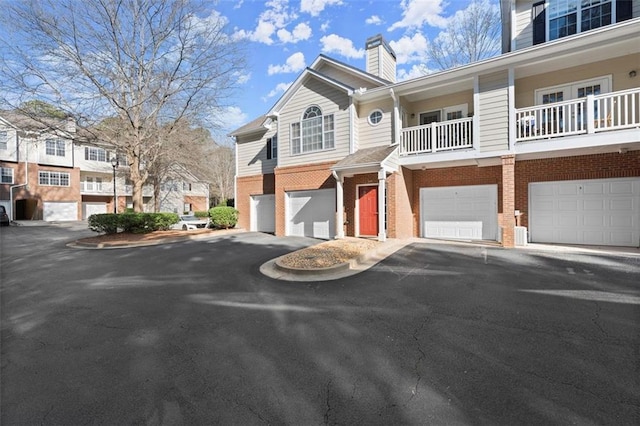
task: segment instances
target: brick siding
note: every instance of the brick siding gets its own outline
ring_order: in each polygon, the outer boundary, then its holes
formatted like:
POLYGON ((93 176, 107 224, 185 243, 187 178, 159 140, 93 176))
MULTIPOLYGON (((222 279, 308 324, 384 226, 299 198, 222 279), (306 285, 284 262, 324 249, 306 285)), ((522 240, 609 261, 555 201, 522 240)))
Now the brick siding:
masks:
POLYGON ((266 174, 264 175, 258 175, 242 177, 238 177, 236 181, 237 195, 235 202, 235 208, 239 211, 238 220, 238 227, 248 230, 250 229, 250 199, 251 195, 275 194, 275 174, 266 174))

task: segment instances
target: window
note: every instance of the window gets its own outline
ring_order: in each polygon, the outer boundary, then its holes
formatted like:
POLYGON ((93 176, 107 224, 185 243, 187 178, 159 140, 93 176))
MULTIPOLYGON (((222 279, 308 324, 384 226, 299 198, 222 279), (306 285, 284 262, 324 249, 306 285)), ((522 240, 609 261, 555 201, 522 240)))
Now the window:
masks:
POLYGON ((84 182, 82 182, 82 190, 89 192, 98 192, 102 191, 102 178, 98 177, 86 177, 84 182))
POLYGON ((267 139, 267 159, 276 159, 277 157, 277 134, 272 137, 267 139))
POLYGON ((184 203, 183 210, 183 211, 185 214, 191 212, 192 210, 192 204, 190 203, 184 203))
MULTIPOLYGON (((548 25, 549 35, 548 39, 553 40, 581 32, 609 25, 613 22, 613 15, 612 0, 549 0, 548 5, 549 20, 548 25)), ((619 21, 625 18, 621 16, 619 21)))
POLYGON ((192 186, 191 183, 185 182, 183 182, 182 187, 183 191, 190 191, 192 190, 192 186))
POLYGON ((8 132, 6 131, 0 131, 0 150, 7 150, 8 146, 8 132))
POLYGON ((369 124, 374 126, 378 124, 382 121, 383 115, 382 111, 378 109, 373 111, 369 114, 368 120, 369 124))
POLYGON ((60 139, 46 139, 45 143, 46 145, 46 155, 65 157, 65 142, 60 139))
POLYGON ((70 177, 69 173, 61 172, 39 171, 39 184, 46 186, 69 186, 70 177))
POLYGON ((4 183, 12 184, 14 183, 13 178, 13 169, 11 168, 1 168, 0 171, 0 183, 6 184, 4 183))
POLYGON ((323 116, 320 108, 316 106, 312 106, 305 111, 302 117, 302 122, 291 123, 291 150, 292 154, 297 154, 317 151, 335 148, 334 131, 334 118, 333 114, 323 116))
POLYGON ((100 148, 92 147, 85 147, 85 160, 94 161, 107 162, 111 160, 108 157, 107 153, 104 149, 100 148))

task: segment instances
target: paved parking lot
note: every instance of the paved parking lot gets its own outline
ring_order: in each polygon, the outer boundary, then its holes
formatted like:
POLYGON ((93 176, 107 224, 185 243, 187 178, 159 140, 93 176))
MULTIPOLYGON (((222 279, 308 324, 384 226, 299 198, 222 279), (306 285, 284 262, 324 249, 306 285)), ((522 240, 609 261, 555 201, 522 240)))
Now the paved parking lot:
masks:
POLYGON ((640 259, 636 256, 539 252, 444 244, 413 243, 364 273, 342 280, 311 283, 281 282, 260 275, 259 268, 267 260, 315 242, 309 239, 276 237, 254 233, 144 248, 109 250, 79 250, 66 247, 65 242, 91 233, 76 226, 0 228, 1 280, 1 424, 15 424, 419 424, 637 424, 640 417, 640 259))

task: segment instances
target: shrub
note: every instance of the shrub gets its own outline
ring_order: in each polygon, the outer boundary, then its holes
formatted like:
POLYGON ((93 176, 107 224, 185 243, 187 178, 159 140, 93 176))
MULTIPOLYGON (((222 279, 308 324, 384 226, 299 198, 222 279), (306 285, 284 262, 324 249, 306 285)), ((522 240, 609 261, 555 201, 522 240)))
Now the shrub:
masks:
POLYGON ((89 216, 88 221, 88 225, 91 230, 95 232, 103 233, 108 234, 113 234, 118 232, 118 226, 119 220, 117 214, 110 213, 108 214, 93 214, 89 216))
POLYGON ((235 227, 237 223, 238 215, 238 211, 232 207, 221 206, 210 209, 211 224, 213 228, 223 229, 227 229, 235 227))
POLYGON ((194 214, 196 217, 201 218, 208 218, 209 216, 209 211, 207 210, 203 211, 195 211, 194 214))
POLYGON ((91 215, 88 220, 89 226, 92 231, 110 234, 117 233, 120 228, 123 232, 144 233, 160 230, 168 230, 171 226, 179 221, 178 215, 174 213, 124 213, 122 214, 101 214, 91 215))

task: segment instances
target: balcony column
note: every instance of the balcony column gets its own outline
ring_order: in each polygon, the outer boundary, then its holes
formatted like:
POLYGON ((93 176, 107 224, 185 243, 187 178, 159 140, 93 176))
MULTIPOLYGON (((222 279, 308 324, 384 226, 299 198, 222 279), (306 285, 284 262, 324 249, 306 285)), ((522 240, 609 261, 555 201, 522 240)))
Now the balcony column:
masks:
POLYGON ((386 171, 383 167, 378 172, 378 227, 379 231, 378 236, 378 241, 382 242, 386 241, 386 233, 385 222, 386 212, 385 208, 386 192, 386 171))
POLYGON ((501 157, 502 163, 502 217, 500 221, 500 225, 502 230, 502 246, 506 248, 511 248, 515 247, 515 159, 515 155, 507 155, 501 157))
POLYGON ((336 180, 336 232, 335 239, 342 239, 345 237, 344 226, 344 177, 333 170, 333 175, 336 180))

